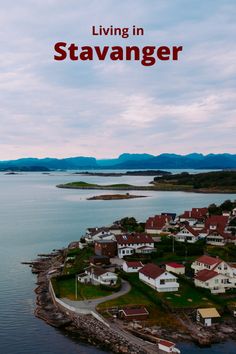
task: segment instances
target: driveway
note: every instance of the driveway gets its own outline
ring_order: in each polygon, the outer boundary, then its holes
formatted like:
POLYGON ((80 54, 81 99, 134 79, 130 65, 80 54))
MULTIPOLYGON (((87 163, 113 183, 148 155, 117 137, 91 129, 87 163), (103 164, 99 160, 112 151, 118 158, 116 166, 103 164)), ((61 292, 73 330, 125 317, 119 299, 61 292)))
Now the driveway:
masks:
POLYGON ((77 309, 81 309, 96 312, 96 308, 99 304, 104 302, 107 301, 115 299, 127 293, 131 290, 131 288, 130 284, 126 281, 122 280, 122 285, 121 290, 111 295, 94 299, 79 301, 75 301, 64 298, 60 300, 64 301, 63 302, 77 309))

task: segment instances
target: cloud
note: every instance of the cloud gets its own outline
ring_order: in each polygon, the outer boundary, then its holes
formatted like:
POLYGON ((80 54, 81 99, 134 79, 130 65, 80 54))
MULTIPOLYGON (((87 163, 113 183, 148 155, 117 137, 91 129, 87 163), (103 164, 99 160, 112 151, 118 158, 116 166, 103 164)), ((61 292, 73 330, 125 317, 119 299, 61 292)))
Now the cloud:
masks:
POLYGON ((236 26, 235 22, 236 8, 234 1, 218 1, 190 2, 186 0, 168 0, 164 2, 137 0, 129 0, 120 2, 107 0, 77 1, 48 0, 44 2, 37 0, 24 0, 13 5, 7 2, 0 0, 1 8, 0 20, 2 25, 0 35, 2 50, 0 69, 1 76, 0 85, 1 92, 0 103, 0 159, 7 159, 25 156, 48 156, 93 155, 99 157, 115 156, 123 152, 147 152, 155 154, 167 152, 189 153, 193 151, 206 152, 235 152, 235 87, 236 55, 235 44, 236 26), (184 50, 178 62, 158 62, 154 67, 145 68, 138 62, 57 62, 53 61, 53 45, 60 40, 86 45, 137 45, 141 47, 147 45, 184 45, 184 50), (133 26, 145 27, 145 36, 124 38, 118 37, 92 37, 91 26, 133 26))

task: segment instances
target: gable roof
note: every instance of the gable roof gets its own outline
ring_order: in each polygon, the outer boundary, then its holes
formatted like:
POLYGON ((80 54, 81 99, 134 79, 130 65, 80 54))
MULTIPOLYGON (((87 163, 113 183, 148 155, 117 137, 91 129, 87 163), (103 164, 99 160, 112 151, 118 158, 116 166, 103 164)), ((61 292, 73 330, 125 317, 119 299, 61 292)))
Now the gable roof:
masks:
POLYGON ((155 264, 151 263, 150 263, 146 265, 140 270, 139 269, 139 273, 143 273, 142 274, 153 279, 155 279, 157 278, 164 273, 165 273, 165 270, 160 268, 160 267, 155 264))
POLYGON ((192 208, 192 210, 190 211, 186 211, 181 215, 180 216, 181 218, 190 219, 199 219, 206 218, 206 217, 208 213, 208 208, 204 207, 205 208, 192 208))
POLYGON ((182 268, 186 267, 182 264, 177 263, 173 262, 170 262, 165 264, 173 268, 182 268))
POLYGON ((195 260, 197 262, 201 263, 205 265, 209 265, 210 266, 218 264, 222 262, 223 261, 219 258, 212 257, 207 255, 204 255, 200 257, 195 260))
POLYGON ((145 228, 147 229, 162 230, 162 229, 166 224, 170 224, 169 223, 172 219, 171 215, 165 214, 163 215, 155 215, 154 217, 150 217, 147 219, 145 228))
POLYGON ((213 278, 219 275, 219 273, 218 273, 213 270, 210 270, 204 269, 199 271, 198 271, 196 275, 195 274, 195 279, 199 280, 204 282, 213 278))
POLYGON ((196 237, 199 236, 199 232, 200 234, 199 230, 196 230, 192 228, 189 224, 185 224, 183 228, 180 230, 186 229, 193 235, 196 237))
POLYGON ((172 342, 165 340, 161 339, 158 343, 166 347, 170 348, 175 346, 176 345, 172 342))
POLYGON ((141 267, 142 269, 143 265, 142 262, 138 261, 128 261, 124 262, 126 263, 128 267, 132 267, 136 268, 141 267))
POLYGON ((86 268, 86 271, 91 274, 93 273, 94 274, 97 276, 103 275, 104 274, 110 271, 104 269, 100 267, 94 266, 88 266, 90 267, 86 268))
POLYGON ((216 309, 214 308, 202 308, 198 309, 198 311, 200 314, 202 318, 219 318, 220 316, 220 315, 216 309))
POLYGON ((123 311, 126 317, 130 316, 141 315, 148 315, 149 313, 145 307, 143 308, 125 308, 120 311, 123 311))
POLYGON ((118 244, 129 244, 150 243, 154 243, 154 242, 151 236, 143 233, 131 233, 133 234, 117 235, 116 236, 116 240, 118 244))
POLYGON ((207 218, 205 224, 205 228, 203 229, 209 230, 211 226, 215 226, 218 230, 223 232, 225 229, 229 220, 229 216, 219 215, 211 215, 211 216, 207 218))

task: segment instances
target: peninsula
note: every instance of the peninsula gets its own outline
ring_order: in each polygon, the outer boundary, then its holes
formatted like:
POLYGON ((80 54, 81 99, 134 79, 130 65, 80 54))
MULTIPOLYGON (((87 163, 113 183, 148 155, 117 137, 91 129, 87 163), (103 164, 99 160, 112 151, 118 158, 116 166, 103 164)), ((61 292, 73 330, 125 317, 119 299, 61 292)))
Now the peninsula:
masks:
POLYGON ((144 186, 127 184, 123 183, 117 184, 105 185, 88 183, 83 181, 73 182, 57 185, 58 188, 79 189, 104 190, 127 190, 125 191, 134 190, 159 191, 180 191, 202 193, 236 193, 236 171, 217 171, 215 172, 209 172, 196 174, 192 174, 185 172, 178 174, 173 174, 156 177, 148 185, 144 186))

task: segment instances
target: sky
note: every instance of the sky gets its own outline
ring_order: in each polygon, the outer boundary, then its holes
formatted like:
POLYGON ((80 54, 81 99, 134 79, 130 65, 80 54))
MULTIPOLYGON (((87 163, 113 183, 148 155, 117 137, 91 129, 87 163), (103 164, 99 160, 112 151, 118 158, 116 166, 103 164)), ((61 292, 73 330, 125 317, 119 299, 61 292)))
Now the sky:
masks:
POLYGON ((236 129, 236 0, 119 0, 32 0, 10 1, 0 0, 0 41, 1 45, 0 76, 0 159, 5 160, 26 157, 45 157, 94 156, 98 158, 114 157, 124 152, 135 153, 150 153, 156 155, 163 153, 173 153, 186 154, 193 152, 210 153, 236 153, 235 133, 236 129), (136 45, 142 47, 148 45, 183 45, 183 50, 178 61, 157 62, 154 66, 146 67, 135 61, 129 62, 96 61, 88 62, 54 61, 54 44, 61 41, 92 46, 136 45), (97 26, 131 27, 135 25, 144 28, 144 36, 124 38, 117 36, 92 36, 91 28, 97 26))

